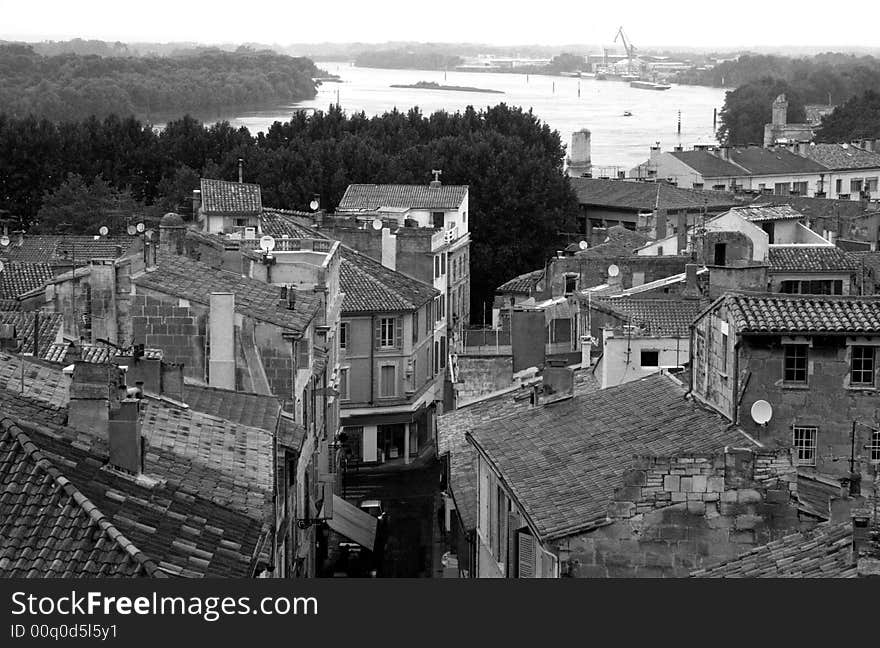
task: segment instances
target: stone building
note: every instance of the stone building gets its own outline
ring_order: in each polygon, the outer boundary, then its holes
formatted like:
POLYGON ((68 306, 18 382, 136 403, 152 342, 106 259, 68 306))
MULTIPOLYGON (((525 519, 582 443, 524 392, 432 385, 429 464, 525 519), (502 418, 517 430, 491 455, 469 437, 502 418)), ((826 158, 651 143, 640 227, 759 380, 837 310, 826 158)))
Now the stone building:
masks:
POLYGON ((788 102, 784 94, 780 94, 773 102, 771 123, 765 125, 764 132, 763 146, 767 147, 781 142, 785 143, 791 141, 797 142, 813 140, 813 126, 808 123, 787 123, 788 102))
POLYGON ((500 416, 468 431, 466 437, 476 450, 477 480, 476 572, 482 577, 638 577, 683 576, 722 557, 732 558, 751 548, 775 540, 814 523, 798 514, 796 469, 789 450, 766 450, 723 417, 687 397, 685 386, 667 375, 657 375, 585 396, 573 396, 561 389, 534 395, 531 409, 500 416))
POLYGON ((692 391, 695 397, 718 411, 767 447, 794 447, 798 469, 807 473, 820 473, 849 478, 851 467, 857 473, 867 473, 870 462, 880 460, 880 435, 875 426, 878 403, 877 348, 880 343, 880 302, 875 297, 803 296, 730 292, 719 298, 694 323, 691 345, 692 391), (751 414, 757 401, 769 402, 769 422, 751 414))

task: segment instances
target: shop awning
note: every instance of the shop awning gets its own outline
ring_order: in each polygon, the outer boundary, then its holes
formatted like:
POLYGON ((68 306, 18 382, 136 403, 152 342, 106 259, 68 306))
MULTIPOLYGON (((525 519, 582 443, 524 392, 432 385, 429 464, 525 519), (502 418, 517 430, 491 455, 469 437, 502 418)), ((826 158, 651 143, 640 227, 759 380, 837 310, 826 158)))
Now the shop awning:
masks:
MULTIPOLYGON (((372 551, 374 549, 377 526, 377 519, 368 513, 356 507, 340 497, 333 495, 333 505, 332 517, 326 520, 332 530, 367 549, 372 551)), ((320 517, 324 517, 323 511, 320 517)))

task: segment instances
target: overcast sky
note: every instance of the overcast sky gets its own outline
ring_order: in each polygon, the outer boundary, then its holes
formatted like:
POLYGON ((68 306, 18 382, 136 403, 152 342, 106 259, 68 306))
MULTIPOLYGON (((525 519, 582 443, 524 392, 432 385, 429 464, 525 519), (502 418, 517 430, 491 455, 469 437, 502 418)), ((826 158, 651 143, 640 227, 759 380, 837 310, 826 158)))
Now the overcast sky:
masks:
POLYGON ((853 46, 880 47, 877 0, 853 0, 835 11, 829 5, 787 0, 737 0, 722 2, 707 0, 632 0, 616 2, 581 0, 521 1, 453 0, 338 0, 319 2, 312 0, 215 0, 210 2, 179 0, 155 0, 135 3, 121 0, 0 0, 0 39, 33 40, 62 40, 76 37, 106 40, 163 42, 180 41, 286 44, 331 41, 381 42, 391 40, 528 44, 611 43, 620 24, 635 45, 732 46, 853 46))

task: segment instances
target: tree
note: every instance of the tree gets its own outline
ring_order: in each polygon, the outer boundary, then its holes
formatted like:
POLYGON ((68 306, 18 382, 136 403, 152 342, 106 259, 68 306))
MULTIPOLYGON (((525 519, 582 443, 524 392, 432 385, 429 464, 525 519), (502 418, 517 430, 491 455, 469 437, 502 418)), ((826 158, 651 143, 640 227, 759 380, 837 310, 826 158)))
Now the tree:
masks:
POLYGON ((821 142, 840 143, 863 138, 873 139, 880 138, 880 92, 869 91, 858 97, 851 99, 843 105, 836 108, 832 114, 823 118, 821 127, 816 134, 817 141, 821 142))
POLYGON ((789 103, 787 119, 789 123, 799 123, 805 120, 804 104, 799 94, 784 81, 768 77, 756 82, 748 83, 726 94, 725 103, 720 113, 720 125, 717 135, 719 142, 733 146, 741 146, 753 144, 762 145, 764 126, 772 121, 772 102, 781 94, 785 94, 789 103))
POLYGON ((57 189, 44 195, 42 206, 37 215, 37 220, 32 229, 42 233, 97 233, 101 226, 106 226, 118 233, 128 218, 143 211, 143 207, 134 201, 129 193, 116 190, 106 183, 102 177, 98 175, 89 185, 81 176, 71 173, 57 189))

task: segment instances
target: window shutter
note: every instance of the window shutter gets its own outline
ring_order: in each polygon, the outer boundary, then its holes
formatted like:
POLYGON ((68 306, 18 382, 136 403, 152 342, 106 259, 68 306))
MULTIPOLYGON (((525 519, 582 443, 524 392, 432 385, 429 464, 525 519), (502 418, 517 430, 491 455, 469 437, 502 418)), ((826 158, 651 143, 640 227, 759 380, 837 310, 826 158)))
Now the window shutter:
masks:
POLYGON ((518 530, 522 525, 518 513, 511 511, 508 515, 508 554, 506 563, 508 566, 508 571, 507 576, 510 578, 518 578, 518 551, 517 542, 518 530))
POLYGON ((381 346, 381 318, 377 318, 375 321, 374 343, 374 347, 378 350, 381 346))
POLYGON ((398 349, 403 347, 403 317, 394 317, 395 345, 398 349))
POLYGON ((535 549, 536 551, 535 539, 532 535, 518 531, 518 547, 517 576, 520 578, 532 578, 536 577, 535 570, 535 549))

